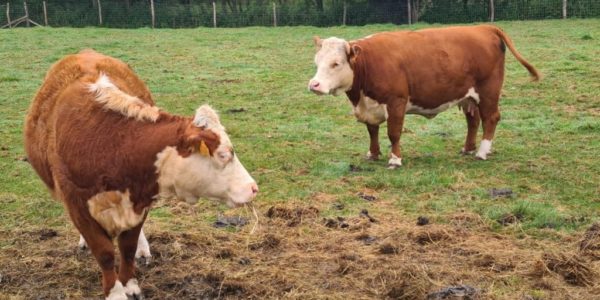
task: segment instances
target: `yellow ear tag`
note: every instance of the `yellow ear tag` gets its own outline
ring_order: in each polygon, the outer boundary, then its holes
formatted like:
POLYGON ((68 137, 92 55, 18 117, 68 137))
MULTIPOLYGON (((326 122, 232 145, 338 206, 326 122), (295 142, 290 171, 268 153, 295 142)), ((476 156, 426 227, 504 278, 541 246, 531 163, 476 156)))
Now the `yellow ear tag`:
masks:
POLYGON ((210 152, 208 147, 207 146, 204 141, 201 141, 199 148, 199 151, 201 155, 206 156, 210 156, 210 152))

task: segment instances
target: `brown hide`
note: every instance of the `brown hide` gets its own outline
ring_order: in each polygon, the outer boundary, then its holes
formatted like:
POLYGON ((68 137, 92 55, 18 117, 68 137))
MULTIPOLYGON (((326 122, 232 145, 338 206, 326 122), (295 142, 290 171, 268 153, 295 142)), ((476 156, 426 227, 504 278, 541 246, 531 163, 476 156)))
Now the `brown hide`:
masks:
POLYGON ((435 108, 444 103, 459 99, 465 95, 470 87, 484 87, 489 86, 498 87, 487 91, 498 97, 504 76, 504 44, 507 44, 516 57, 530 72, 535 80, 539 79, 539 73, 517 53, 509 38, 495 26, 481 25, 479 26, 452 27, 437 29, 426 29, 418 31, 406 31, 378 33, 371 37, 351 42, 351 47, 359 46, 360 52, 355 58, 350 57, 352 67, 355 75, 352 89, 346 93, 355 105, 359 100, 361 90, 369 97, 381 103, 387 103, 388 99, 410 97, 410 102, 424 108, 435 108))

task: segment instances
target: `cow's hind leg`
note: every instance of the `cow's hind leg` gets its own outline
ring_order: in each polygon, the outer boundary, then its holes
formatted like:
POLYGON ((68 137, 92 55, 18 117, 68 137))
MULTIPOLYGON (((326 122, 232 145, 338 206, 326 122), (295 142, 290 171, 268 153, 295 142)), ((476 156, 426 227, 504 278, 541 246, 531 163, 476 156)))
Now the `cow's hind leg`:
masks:
POLYGON ((471 154, 475 151, 476 147, 476 138, 477 134, 480 124, 480 115, 478 107, 474 103, 470 102, 463 106, 462 109, 467 121, 467 133, 465 142, 464 146, 461 151, 462 154, 471 154))
POLYGON ((476 154, 476 158, 483 160, 486 160, 492 149, 492 142, 495 134, 495 130, 498 123, 500 119, 500 114, 498 106, 498 96, 488 98, 481 98, 481 101, 479 105, 479 109, 482 122, 483 132, 481 143, 479 149, 476 154))
POLYGON ((134 299, 142 299, 142 293, 135 276, 135 264, 136 250, 138 245, 138 241, 143 222, 131 229, 123 232, 118 236, 118 244, 121 257, 119 271, 119 281, 125 285, 125 291, 128 296, 134 299))
POLYGON ((367 159, 372 160, 378 160, 380 154, 381 154, 380 150, 379 141, 378 136, 379 138, 379 125, 376 125, 366 124, 367 128, 370 138, 370 146, 369 151, 367 154, 367 159))

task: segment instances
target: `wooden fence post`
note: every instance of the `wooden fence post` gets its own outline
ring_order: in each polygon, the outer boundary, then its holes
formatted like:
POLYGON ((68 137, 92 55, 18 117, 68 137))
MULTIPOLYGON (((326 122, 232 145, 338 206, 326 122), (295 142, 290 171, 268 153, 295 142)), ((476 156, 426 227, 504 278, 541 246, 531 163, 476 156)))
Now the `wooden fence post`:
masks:
POLYGON ((408 16, 408 24, 411 25, 412 25, 412 13, 411 4, 411 0, 407 0, 408 16))
POLYGON ((563 19, 566 19, 567 17, 567 0, 563 0, 562 11, 562 15, 563 19))
POLYGON ((24 4, 25 18, 26 26, 29 27, 30 27, 29 17, 27 5, 25 1, 22 3, 24 4))
POLYGON ((102 15, 101 3, 100 0, 97 0, 98 9, 99 23, 101 25, 103 24, 102 15))
POLYGON ((343 16, 342 25, 345 26, 346 26, 347 18, 347 5, 346 1, 344 1, 343 6, 343 16))
POLYGON ((10 17, 10 4, 11 3, 7 2, 7 10, 6 12, 8 24, 9 28, 12 28, 12 23, 10 17))
POLYGON ((48 26, 48 22, 47 11, 46 1, 43 1, 43 6, 44 18, 44 22, 45 26, 48 26))
POLYGON ((494 22, 494 16, 495 18, 494 13, 495 15, 494 8, 494 2, 493 0, 489 0, 490 6, 490 22, 494 22))
POLYGON ((152 21, 151 19, 152 24, 152 28, 155 28, 155 15, 154 0, 152 0, 150 1, 151 9, 151 15, 152 21))
POLYGON ((277 17, 276 8, 276 4, 277 3, 273 2, 273 21, 274 27, 277 27, 277 17))
POLYGON ((213 12, 213 27, 215 28, 217 27, 216 12, 216 5, 214 1, 212 2, 213 12))

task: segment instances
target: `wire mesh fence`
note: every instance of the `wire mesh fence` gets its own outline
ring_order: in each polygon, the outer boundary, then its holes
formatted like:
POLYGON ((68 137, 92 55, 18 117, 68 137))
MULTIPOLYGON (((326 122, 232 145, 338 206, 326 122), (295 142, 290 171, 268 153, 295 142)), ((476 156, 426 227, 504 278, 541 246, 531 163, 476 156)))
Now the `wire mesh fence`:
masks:
POLYGON ((218 27, 271 26, 285 26, 308 25, 317 26, 362 25, 376 23, 404 24, 417 22, 440 23, 465 23, 487 21, 548 19, 563 18, 600 18, 600 0, 394 0, 279 0, 272 2, 261 0, 221 0, 217 2, 210 0, 73 0, 30 0, 25 2, 17 1, 0 2, 0 26, 8 27, 32 25, 27 20, 43 25, 58 27, 74 27, 97 26, 119 28, 155 27, 160 28, 218 27))

